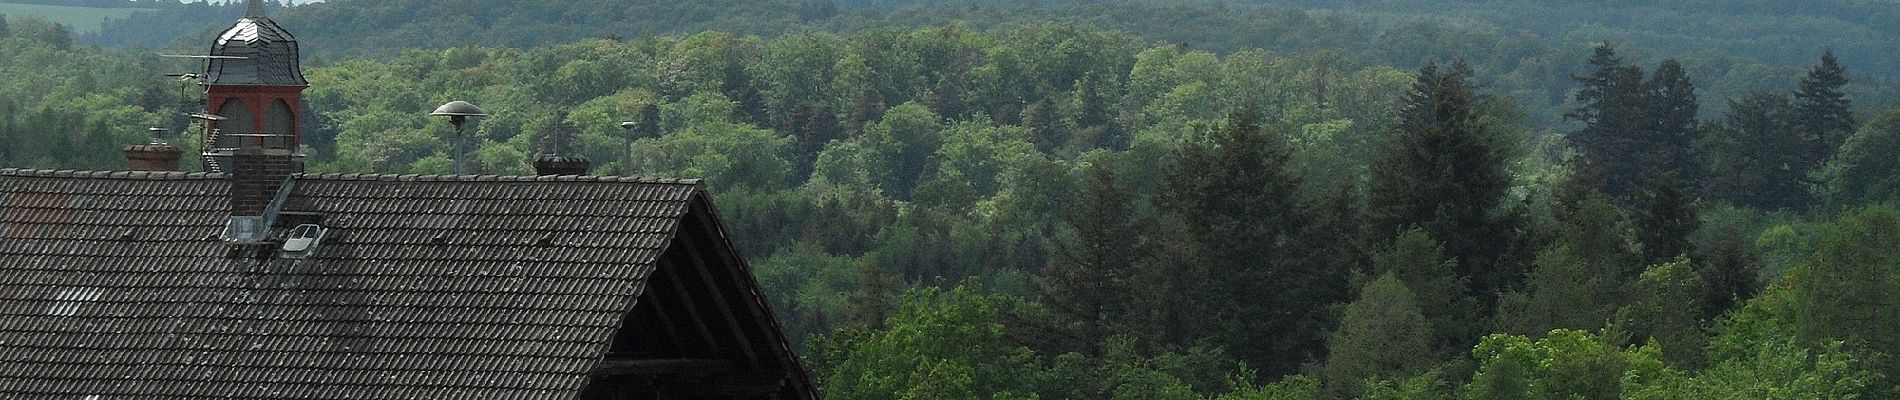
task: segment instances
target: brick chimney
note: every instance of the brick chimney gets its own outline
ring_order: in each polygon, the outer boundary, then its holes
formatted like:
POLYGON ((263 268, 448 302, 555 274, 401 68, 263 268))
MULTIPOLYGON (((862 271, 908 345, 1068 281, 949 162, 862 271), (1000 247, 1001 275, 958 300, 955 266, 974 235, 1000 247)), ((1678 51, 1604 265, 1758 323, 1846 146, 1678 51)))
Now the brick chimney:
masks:
POLYGON ((231 157, 231 167, 228 173, 231 181, 230 202, 232 216, 263 216, 289 176, 300 169, 291 149, 245 146, 235 150, 231 157))
POLYGON ((591 167, 590 160, 582 156, 563 156, 543 153, 536 156, 534 164, 537 175, 588 175, 591 167))
POLYGON ((183 150, 177 146, 161 143, 130 145, 123 148, 124 153, 129 163, 129 169, 133 171, 178 171, 183 150))

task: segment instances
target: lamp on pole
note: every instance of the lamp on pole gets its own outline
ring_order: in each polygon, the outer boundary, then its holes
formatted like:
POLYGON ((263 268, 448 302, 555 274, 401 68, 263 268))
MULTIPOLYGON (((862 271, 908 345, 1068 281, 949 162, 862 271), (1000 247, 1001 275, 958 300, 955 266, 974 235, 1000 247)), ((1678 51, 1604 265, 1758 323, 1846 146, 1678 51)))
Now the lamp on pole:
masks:
POLYGON ((468 102, 458 100, 443 104, 430 113, 431 116, 447 116, 456 129, 452 159, 453 163, 453 174, 462 174, 464 170, 464 162, 465 154, 464 143, 465 125, 469 118, 487 116, 486 111, 468 102))
POLYGON ((624 121, 618 125, 626 131, 623 149, 623 156, 620 162, 620 174, 624 176, 632 174, 632 168, 631 164, 633 143, 637 138, 638 133, 634 131, 640 126, 637 122, 631 121, 624 121))

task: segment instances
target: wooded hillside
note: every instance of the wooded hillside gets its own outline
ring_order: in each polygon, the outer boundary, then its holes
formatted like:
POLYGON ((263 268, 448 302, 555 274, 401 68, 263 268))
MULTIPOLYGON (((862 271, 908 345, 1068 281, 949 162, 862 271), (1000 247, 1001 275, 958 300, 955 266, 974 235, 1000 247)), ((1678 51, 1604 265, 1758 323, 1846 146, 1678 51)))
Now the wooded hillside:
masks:
MULTIPOLYGON (((1343 12, 1127 3, 1006 7, 957 2, 937 8, 855 9, 811 17, 770 11, 823 3, 754 2, 718 9, 704 19, 631 35, 472 46, 444 30, 364 31, 362 37, 417 35, 357 58, 340 53, 306 65, 313 128, 304 140, 314 172, 445 173, 454 130, 423 113, 446 100, 472 100, 492 113, 472 128, 471 174, 526 174, 531 156, 542 151, 585 155, 600 174, 706 177, 723 217, 788 330, 832 398, 1602 399, 1881 398, 1900 396, 1900 352, 1888 333, 1900 323, 1900 260, 1889 250, 1900 245, 1900 113, 1881 60, 1818 41, 1774 51, 1801 54, 1775 63, 1712 46, 1684 52, 1632 42, 1507 33, 1433 13, 1395 24, 1419 2, 1355 2, 1343 12)), ((157 57, 73 45, 71 35, 44 21, 6 18, 0 37, 0 166, 118 169, 117 146, 143 139, 142 127, 170 123, 180 88, 147 68, 157 57)), ((326 17, 320 3, 288 11, 282 20, 314 49, 349 23, 298 25, 326 17)), ((1738 6, 1732 12, 1850 21, 1838 9, 1879 12, 1882 3, 1845 3, 1821 11, 1738 6)), ((386 26, 437 24, 392 0, 386 26)), ((1632 2, 1608 8, 1700 13, 1662 3, 1632 2)), ((534 24, 496 21, 442 25, 534 30, 534 24)), ((695 7, 637 2, 634 6, 685 12, 695 7)), ((1535 2, 1521 6, 1560 11, 1569 3, 1535 2)), ((1471 1, 1446 12, 1502 5, 1471 1)), ((1758 28, 1800 31, 1782 20, 1758 28)))

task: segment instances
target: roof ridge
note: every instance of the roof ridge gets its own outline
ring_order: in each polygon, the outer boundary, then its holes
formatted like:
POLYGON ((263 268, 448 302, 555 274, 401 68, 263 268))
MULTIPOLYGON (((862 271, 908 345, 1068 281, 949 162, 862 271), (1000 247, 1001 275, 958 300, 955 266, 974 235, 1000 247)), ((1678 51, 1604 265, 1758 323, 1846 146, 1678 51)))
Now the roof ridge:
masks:
POLYGON ((123 171, 77 170, 66 169, 60 170, 20 168, 0 168, 0 176, 44 178, 120 179, 131 180, 194 180, 223 179, 227 175, 220 173, 165 171, 123 171))
POLYGON ((413 174, 373 173, 301 173, 294 175, 297 179, 331 181, 383 181, 406 182, 588 182, 692 185, 697 186, 703 184, 703 180, 694 178, 672 178, 596 175, 531 175, 413 174))

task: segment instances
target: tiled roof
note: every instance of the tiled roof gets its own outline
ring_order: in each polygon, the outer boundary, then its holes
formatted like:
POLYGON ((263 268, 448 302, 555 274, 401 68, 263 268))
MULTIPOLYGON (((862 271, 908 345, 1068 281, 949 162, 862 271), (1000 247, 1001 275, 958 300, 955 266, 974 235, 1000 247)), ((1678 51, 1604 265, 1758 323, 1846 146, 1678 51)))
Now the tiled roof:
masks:
POLYGON ((218 239, 228 213, 229 182, 220 174, 89 172, 0 169, 0 398, 257 398, 399 399, 408 398, 573 399, 625 315, 703 186, 696 181, 628 178, 309 174, 296 177, 285 214, 320 214, 329 232, 308 259, 255 258, 235 252, 218 239))

